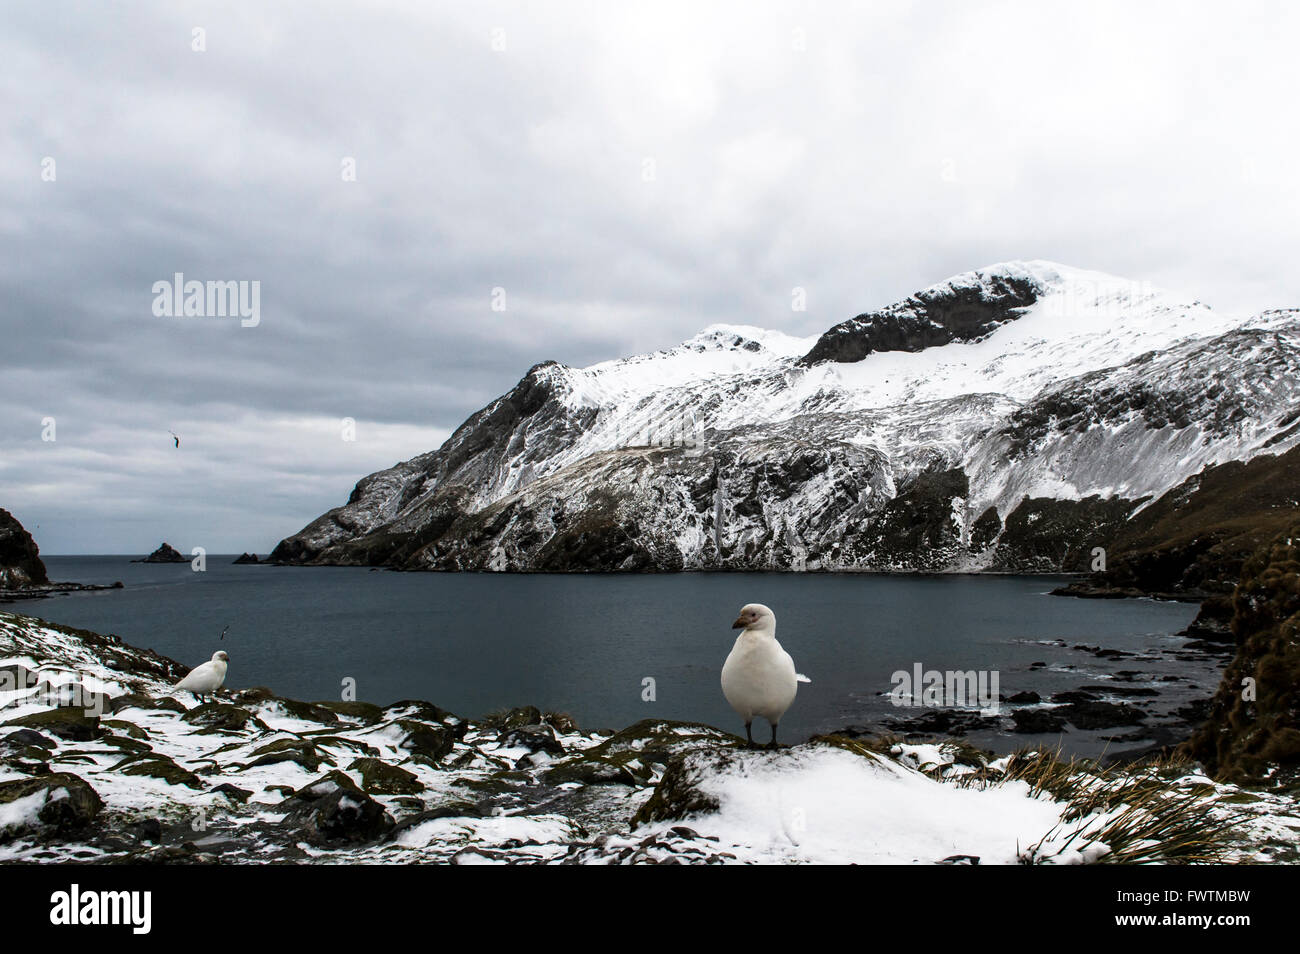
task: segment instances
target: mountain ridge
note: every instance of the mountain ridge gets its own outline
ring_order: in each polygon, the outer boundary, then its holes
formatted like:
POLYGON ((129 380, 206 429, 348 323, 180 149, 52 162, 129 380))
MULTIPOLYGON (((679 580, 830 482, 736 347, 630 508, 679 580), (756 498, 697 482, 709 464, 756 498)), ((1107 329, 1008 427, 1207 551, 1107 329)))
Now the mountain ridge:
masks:
POLYGON ((1101 546, 1132 514, 1210 465, 1284 452, 1300 440, 1292 409, 1300 365, 1300 312, 1279 309, 1247 318, 1217 314, 1200 302, 1183 302, 1146 284, 1035 259, 968 271, 806 339, 744 325, 712 325, 673 348, 575 368, 548 361, 534 365, 515 387, 468 418, 441 447, 361 479, 344 505, 321 516, 274 548, 274 562, 387 565, 406 569, 596 571, 664 569, 983 570, 1082 570, 1083 542, 1101 546), (1068 504, 1086 541, 1063 547, 1055 558, 1029 529, 1054 499, 1068 504), (1025 507, 1021 531, 1006 537, 1016 511, 1025 507))

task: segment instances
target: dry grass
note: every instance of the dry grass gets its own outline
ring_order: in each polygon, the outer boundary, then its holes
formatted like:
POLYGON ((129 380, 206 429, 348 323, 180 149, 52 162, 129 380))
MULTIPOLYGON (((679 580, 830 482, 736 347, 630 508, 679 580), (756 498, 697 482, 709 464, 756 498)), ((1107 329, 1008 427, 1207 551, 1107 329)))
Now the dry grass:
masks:
POLYGON ((1047 797, 1066 804, 1058 824, 1020 854, 1025 864, 1050 863, 1067 859, 1090 844, 1103 844, 1110 850, 1095 859, 1098 863, 1119 864, 1168 863, 1209 864, 1222 862, 1234 848, 1233 827, 1249 813, 1227 807, 1208 786, 1178 786, 1174 780, 1191 772, 1191 764, 1174 758, 1140 765, 1105 768, 1090 760, 1063 758, 1058 751, 1022 751, 1010 756, 1002 771, 987 769, 953 780, 957 785, 992 786, 1017 781, 1027 784, 1033 797, 1047 797))

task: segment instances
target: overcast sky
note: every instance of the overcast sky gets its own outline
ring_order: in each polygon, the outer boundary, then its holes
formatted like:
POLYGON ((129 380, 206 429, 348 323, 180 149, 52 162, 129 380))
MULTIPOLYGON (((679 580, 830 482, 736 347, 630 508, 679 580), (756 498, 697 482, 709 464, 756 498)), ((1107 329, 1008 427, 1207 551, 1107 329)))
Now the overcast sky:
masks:
POLYGON ((347 496, 358 477, 439 445, 456 425, 544 358, 578 365, 672 345, 714 322, 750 323, 807 335, 965 269, 1013 258, 1046 258, 1148 281, 1229 311, 1300 305, 1296 10, 1295 4, 901 3, 860 4, 558 3, 44 3, 0 3, 0 504, 22 519, 45 553, 147 553, 165 539, 183 551, 262 552, 347 496), (153 284, 181 272, 187 279, 260 282, 260 321, 155 316, 153 284), (792 287, 807 288, 807 311, 791 311, 792 287), (356 441, 342 440, 342 418, 356 419, 356 441), (495 288, 505 289, 505 311, 492 310, 495 288))

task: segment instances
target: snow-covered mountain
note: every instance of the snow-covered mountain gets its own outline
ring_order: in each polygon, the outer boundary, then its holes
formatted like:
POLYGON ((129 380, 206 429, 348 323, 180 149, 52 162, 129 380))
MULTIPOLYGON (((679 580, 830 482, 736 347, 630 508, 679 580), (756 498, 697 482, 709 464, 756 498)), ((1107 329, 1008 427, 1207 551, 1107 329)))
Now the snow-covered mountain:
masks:
POLYGON ((1142 506, 1212 464, 1281 452, 1300 442, 1296 394, 1300 356, 1300 312, 1286 309, 1248 317, 1221 314, 1198 302, 1186 303, 1141 283, 1043 261, 1004 263, 960 274, 897 303, 838 324, 819 337, 799 338, 747 326, 715 325, 672 349, 576 369, 549 362, 534 366, 515 388, 470 417, 439 449, 361 479, 347 502, 280 543, 271 558, 283 562, 384 564, 406 568, 526 570, 772 569, 1081 569, 1088 553, 1142 506))

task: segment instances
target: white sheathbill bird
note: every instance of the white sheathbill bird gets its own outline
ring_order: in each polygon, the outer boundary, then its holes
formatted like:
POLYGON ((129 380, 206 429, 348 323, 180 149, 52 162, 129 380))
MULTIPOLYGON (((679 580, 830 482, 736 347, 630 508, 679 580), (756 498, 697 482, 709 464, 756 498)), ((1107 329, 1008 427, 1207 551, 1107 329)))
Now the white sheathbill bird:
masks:
POLYGON ((177 683, 175 688, 191 692, 203 702, 207 701, 204 697, 222 686, 226 677, 228 666, 228 654, 224 651, 216 651, 210 660, 196 667, 186 676, 177 683))
POLYGON ((752 720, 759 715, 770 723, 772 735, 768 748, 775 748, 777 729, 780 719, 794 701, 798 683, 811 681, 796 671, 793 660, 775 639, 776 619, 771 609, 761 604, 746 604, 732 626, 743 629, 726 660, 721 673, 722 691, 728 702, 744 720, 749 744, 753 747, 752 720))

